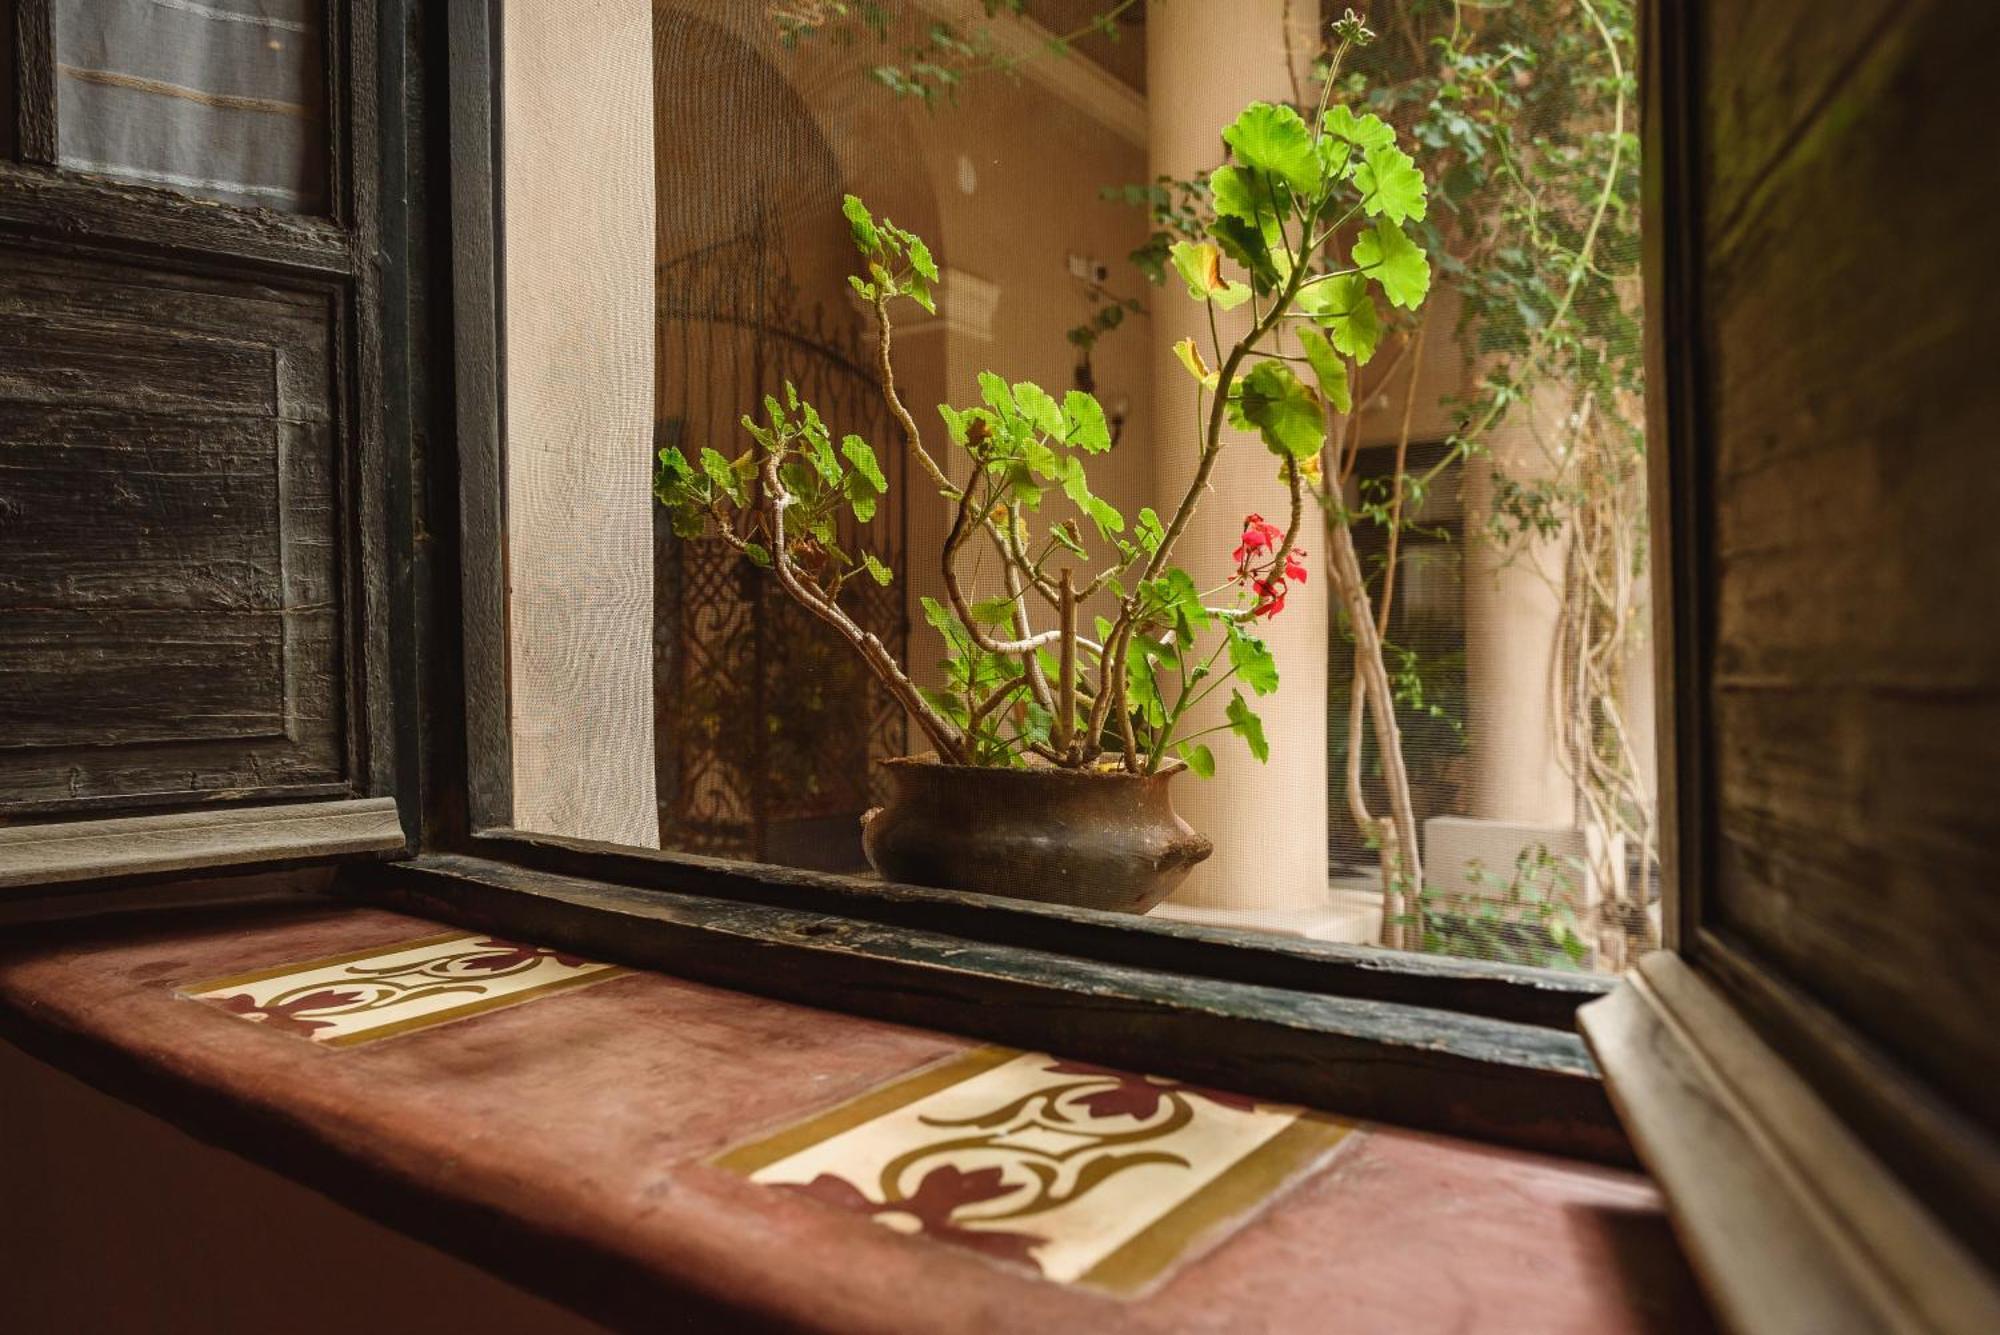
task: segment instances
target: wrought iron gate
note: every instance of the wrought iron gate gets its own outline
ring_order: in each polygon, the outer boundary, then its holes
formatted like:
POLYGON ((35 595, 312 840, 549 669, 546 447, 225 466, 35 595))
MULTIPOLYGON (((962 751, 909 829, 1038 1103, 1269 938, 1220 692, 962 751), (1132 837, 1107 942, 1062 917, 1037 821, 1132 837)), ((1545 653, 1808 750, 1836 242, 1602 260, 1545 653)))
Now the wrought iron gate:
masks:
MULTIPOLYGON (((904 752, 907 727, 901 709, 842 640, 717 537, 679 540, 655 513, 655 716, 662 847, 814 867, 860 866, 859 817, 876 799, 875 758, 904 752)), ((847 522, 839 541, 852 553, 871 552, 898 577, 887 589, 868 579, 851 581, 841 598, 848 612, 900 657, 909 641, 905 591, 905 451, 863 350, 860 313, 801 301, 775 228, 759 224, 741 236, 659 268, 656 438, 696 459, 705 445, 732 457, 748 443, 739 420, 791 381, 838 433, 854 431, 875 444, 890 482, 889 494, 868 526, 847 522)))

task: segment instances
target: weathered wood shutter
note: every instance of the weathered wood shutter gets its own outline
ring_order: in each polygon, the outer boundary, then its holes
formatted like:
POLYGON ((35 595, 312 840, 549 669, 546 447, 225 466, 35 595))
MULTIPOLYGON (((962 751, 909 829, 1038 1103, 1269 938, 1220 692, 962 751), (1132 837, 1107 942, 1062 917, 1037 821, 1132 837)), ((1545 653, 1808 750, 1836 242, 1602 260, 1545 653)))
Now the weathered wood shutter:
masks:
POLYGON ((391 790, 377 322, 374 3, 297 0, 252 8, 0 0, 0 67, 13 98, 0 117, 0 827, 0 884, 87 878, 123 866, 162 870, 158 856, 118 853, 165 839, 190 866, 401 846, 391 790), (73 822, 113 816, 94 838, 73 822))

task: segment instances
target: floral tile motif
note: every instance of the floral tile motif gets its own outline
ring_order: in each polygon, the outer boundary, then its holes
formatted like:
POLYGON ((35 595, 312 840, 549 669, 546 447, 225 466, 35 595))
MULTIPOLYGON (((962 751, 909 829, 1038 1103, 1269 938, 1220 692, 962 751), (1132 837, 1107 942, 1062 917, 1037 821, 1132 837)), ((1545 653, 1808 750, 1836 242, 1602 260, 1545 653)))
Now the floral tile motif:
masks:
POLYGON ((1043 1055, 989 1047, 917 1073, 803 1122, 717 1156, 712 1162, 758 1183, 801 1195, 895 1230, 978 1252, 1044 1276, 1130 1297, 1155 1285, 1176 1265, 1239 1227, 1262 1202, 1328 1155, 1353 1127, 1301 1108, 1043 1055))
POLYGON ((450 933, 331 957, 293 963, 190 985, 178 993, 260 1024, 328 1046, 350 1046, 452 1021, 567 989, 620 976, 627 971, 555 950, 474 934, 450 933))

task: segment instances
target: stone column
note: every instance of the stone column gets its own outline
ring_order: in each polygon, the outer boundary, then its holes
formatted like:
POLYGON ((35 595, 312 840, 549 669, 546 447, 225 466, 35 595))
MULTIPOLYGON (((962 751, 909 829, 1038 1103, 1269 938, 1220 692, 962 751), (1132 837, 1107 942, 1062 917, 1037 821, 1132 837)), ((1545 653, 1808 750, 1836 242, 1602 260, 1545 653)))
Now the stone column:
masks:
MULTIPOLYGON (((1318 522, 1310 517, 1303 538, 1314 571, 1308 583, 1292 590, 1285 611, 1261 628, 1277 656, 1283 683, 1278 693, 1255 701, 1272 748, 1268 765, 1258 765, 1238 739, 1223 733, 1210 738, 1218 762, 1213 780, 1185 777, 1177 782, 1175 804, 1188 821, 1215 841, 1216 851, 1174 898, 1192 909, 1298 910, 1327 904, 1327 706, 1328 602, 1318 522)), ((1284 0, 1237 0, 1225 5, 1174 0, 1149 6, 1147 52, 1150 171, 1182 178, 1221 164, 1221 131, 1252 99, 1288 100, 1284 0)), ((1174 559, 1207 588, 1226 580, 1245 515, 1254 512, 1281 523, 1290 509, 1276 460, 1256 437, 1232 433, 1199 511, 1177 548, 1174 559)), ((1179 499, 1195 468, 1198 428, 1192 382, 1170 351, 1175 341, 1191 335, 1205 351, 1210 346, 1206 312, 1172 280, 1152 298, 1155 505, 1165 516, 1179 499)), ((1249 326, 1247 307, 1222 318, 1225 341, 1249 326)), ((1221 721, 1226 690, 1212 699, 1194 730, 1221 721)), ((1311 50, 1309 31, 1293 44, 1303 55, 1311 50)))
POLYGON ((1553 386, 1541 392, 1490 435, 1491 458, 1470 460, 1466 469, 1465 597, 1471 774, 1469 807, 1476 818, 1532 825, 1571 826, 1577 818, 1572 782, 1563 764, 1554 710, 1555 660, 1564 548, 1562 538, 1511 544, 1504 550, 1483 533, 1493 513, 1493 473, 1497 469, 1524 483, 1546 472, 1538 426, 1557 426, 1546 415, 1560 412, 1566 397, 1553 386))

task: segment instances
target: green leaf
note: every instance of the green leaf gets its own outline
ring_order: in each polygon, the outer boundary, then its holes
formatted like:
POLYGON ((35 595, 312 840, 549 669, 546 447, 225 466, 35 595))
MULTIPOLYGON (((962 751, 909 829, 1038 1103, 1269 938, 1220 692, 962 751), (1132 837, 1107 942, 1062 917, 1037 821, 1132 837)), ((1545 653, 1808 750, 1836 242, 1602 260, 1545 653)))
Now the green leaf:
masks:
POLYGON ((1212 778, 1215 772, 1215 763, 1213 753, 1207 745, 1202 743, 1181 743, 1175 749, 1180 758, 1186 762, 1193 773, 1202 778, 1212 778))
POLYGON ((1073 522, 1067 521, 1050 527, 1050 538, 1078 557, 1088 559, 1088 553, 1081 543, 1080 536, 1073 522))
POLYGON ((1256 365, 1244 380, 1239 409, 1244 420, 1257 427, 1272 453, 1302 460, 1318 454, 1324 443, 1324 419, 1319 402, 1285 363, 1269 359, 1256 365))
POLYGON ((936 283, 939 279, 939 272, 931 252, 923 241, 911 235, 908 239, 908 252, 913 270, 928 283, 936 283))
POLYGON ((1310 130, 1298 112, 1291 107, 1253 101, 1223 133, 1223 140, 1229 145, 1239 163, 1282 179, 1299 195, 1313 196, 1321 184, 1321 168, 1310 130))
POLYGON ((974 416, 971 412, 961 412, 947 404, 939 404, 938 411, 947 428, 948 434, 953 443, 963 447, 968 442, 967 429, 974 416))
POLYGON ((1252 288, 1246 284, 1230 281, 1210 294, 1210 298, 1218 309, 1225 311, 1232 310, 1249 300, 1253 294, 1252 288))
POLYGON ((1213 172, 1209 181, 1214 208, 1218 216, 1238 219, 1260 233, 1267 248, 1278 245, 1282 236, 1279 219, 1289 207, 1289 191, 1284 185, 1234 166, 1224 166, 1213 172))
POLYGON ((1073 389, 1066 393, 1062 407, 1065 438, 1070 445, 1090 453, 1100 453, 1111 449, 1113 440, 1103 408, 1094 396, 1084 391, 1073 389))
POLYGON ((1158 679, 1151 659, 1142 655, 1128 661, 1126 699, 1129 708, 1154 729, 1163 726, 1166 718, 1166 711, 1160 695, 1158 679))
POLYGON ((1172 262, 1187 284, 1190 296, 1197 300, 1213 300, 1220 309, 1230 310, 1249 299, 1252 290, 1246 285, 1223 280, 1220 271, 1220 253, 1214 244, 1179 241, 1169 249, 1172 262))
POLYGON ((932 597, 922 596, 919 600, 927 623, 939 632, 949 646, 957 650, 969 645, 970 641, 966 631, 950 608, 932 597))
POLYGON ((802 452, 811 464, 815 473, 828 485, 839 485, 843 473, 830 441, 823 434, 809 438, 802 452))
POLYGON ((1003 421, 1018 417, 1018 411, 1015 405, 1012 389, 1004 379, 991 371, 981 371, 977 378, 983 400, 1003 421))
POLYGON ((693 469, 679 449, 668 445, 658 452, 655 476, 655 488, 657 493, 663 486, 683 485, 693 478, 693 469))
POLYGON ((1240 691, 1232 691, 1231 699, 1225 711, 1231 730, 1244 739, 1254 757, 1261 763, 1268 762, 1269 746, 1264 732, 1262 720, 1248 705, 1240 691))
POLYGON ((1062 477, 1063 490, 1072 502, 1090 518, 1102 537, 1109 542, 1112 535, 1123 531, 1125 527, 1124 517, 1116 508, 1089 491, 1086 472, 1080 460, 1071 455, 1065 461, 1066 465, 1062 477))
POLYGON ((1229 659, 1240 679, 1258 696, 1268 695, 1277 689, 1280 680, 1275 658, 1265 642, 1245 629, 1241 624, 1234 621, 1227 623, 1229 659))
POLYGON ((1004 594, 976 601, 970 607, 975 622, 985 627, 1004 627, 1012 625, 1015 603, 1015 599, 1004 594))
POLYGON ((1362 208, 1369 217, 1385 216, 1395 222, 1424 219, 1426 212, 1426 188, 1424 178, 1410 157, 1391 143, 1368 148, 1364 162, 1355 175, 1355 184, 1362 194, 1362 208))
POLYGON ((881 248, 881 236, 868 209, 856 196, 849 194, 843 197, 843 211, 858 249, 865 255, 877 253, 881 248))
POLYGON ((1202 602, 1199 588, 1190 574, 1179 567, 1169 567, 1160 577, 1145 584, 1142 589, 1148 598, 1184 638, 1191 638, 1194 633, 1209 628, 1213 618, 1202 602))
MULTIPOLYGON (((1218 216, 1210 221, 1207 229, 1223 253, 1243 267, 1250 275, 1258 291, 1269 291, 1280 283, 1279 259, 1271 249, 1272 243, 1255 225, 1234 217, 1218 216)), ((1233 284, 1244 289, 1242 296, 1232 298, 1223 308, 1228 309, 1248 298, 1249 288, 1240 284, 1233 284)))
POLYGON ((881 586, 889 586, 893 580, 893 572, 872 553, 863 553, 863 564, 868 574, 881 586))
POLYGON ((852 465, 865 477, 876 493, 885 495, 888 489, 886 478, 881 469, 874 452, 867 442, 856 434, 846 434, 841 442, 841 452, 852 465))
POLYGON ((700 457, 702 471, 713 485, 733 502, 740 506, 746 504, 746 492, 731 462, 711 447, 703 447, 700 457))
POLYGON ((1190 295, 1198 300, 1205 300, 1222 281, 1220 273, 1220 253, 1214 245, 1177 240, 1170 248, 1169 253, 1172 264, 1185 281, 1190 295))
POLYGON ((1143 550, 1148 556, 1157 550, 1165 536, 1164 526, 1157 513, 1150 507, 1142 507, 1137 518, 1136 535, 1143 550))
POLYGON ((1352 252, 1353 262, 1379 284, 1393 305, 1413 310, 1424 301, 1430 282, 1430 268, 1424 252, 1393 222, 1383 217, 1357 239, 1352 252))
POLYGON ((754 542, 745 542, 744 547, 744 555, 755 565, 761 568, 769 568, 773 565, 771 555, 768 549, 761 544, 754 542))
POLYGON ((1328 109, 1322 118, 1322 125, 1326 134, 1345 140, 1364 150, 1392 144, 1395 138, 1394 128, 1372 113, 1365 113, 1357 117, 1348 105, 1336 104, 1328 109))
POLYGON ((1353 409, 1347 364, 1321 331, 1309 325, 1302 325, 1297 332, 1298 339, 1316 376, 1321 394, 1338 412, 1347 413, 1353 409))
POLYGON ((1025 418, 1044 434, 1060 438, 1064 435, 1065 427, 1062 411, 1048 393, 1036 384, 1024 381, 1013 386, 1013 399, 1025 418))
POLYGON ((1314 283, 1302 290, 1300 306, 1329 331, 1335 349, 1363 365, 1371 360, 1380 342, 1382 328, 1366 277, 1359 274, 1349 274, 1314 283))
POLYGON ((1218 381, 1218 373, 1207 366, 1199 351, 1193 338, 1189 337, 1180 340, 1172 346, 1174 353, 1188 371, 1203 388, 1213 389, 1218 381))

